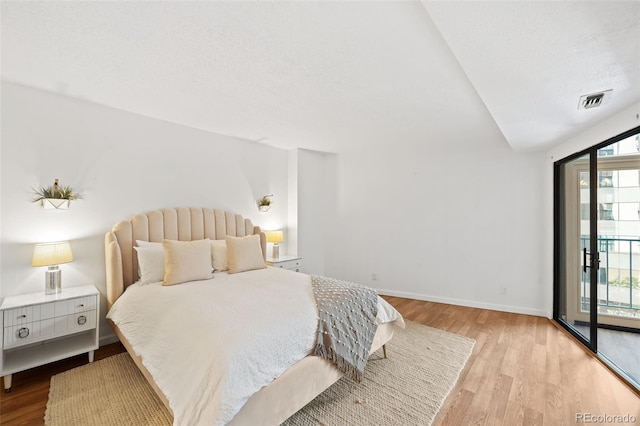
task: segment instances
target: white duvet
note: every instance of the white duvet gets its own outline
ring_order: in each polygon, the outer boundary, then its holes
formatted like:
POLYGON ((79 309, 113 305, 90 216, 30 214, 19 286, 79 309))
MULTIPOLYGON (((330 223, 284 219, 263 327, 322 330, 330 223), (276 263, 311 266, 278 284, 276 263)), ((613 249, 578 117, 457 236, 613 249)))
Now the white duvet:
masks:
MULTIPOLYGON (((310 353, 315 341, 318 317, 309 275, 270 267, 265 269, 234 274, 218 273, 210 280, 190 282, 171 286, 163 286, 159 283, 130 286, 112 307, 107 316, 115 322, 167 398, 174 415, 174 425, 218 425, 228 423, 252 395, 310 353)), ((379 298, 378 323, 401 320, 400 314, 384 300, 379 298)))

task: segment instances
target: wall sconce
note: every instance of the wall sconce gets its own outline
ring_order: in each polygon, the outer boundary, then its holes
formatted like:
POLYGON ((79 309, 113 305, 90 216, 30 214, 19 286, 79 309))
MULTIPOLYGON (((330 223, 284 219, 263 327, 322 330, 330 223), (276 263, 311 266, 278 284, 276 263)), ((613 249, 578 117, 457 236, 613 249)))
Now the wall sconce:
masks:
POLYGON ((57 209, 64 210, 69 209, 71 199, 72 200, 77 200, 82 198, 81 194, 77 193, 74 189, 69 186, 63 186, 59 185, 59 180, 55 179, 54 184, 50 186, 40 186, 36 188, 32 188, 34 195, 33 202, 38 203, 45 209, 57 209))
POLYGON ((61 272, 58 265, 71 262, 74 258, 68 241, 61 242, 41 243, 35 245, 33 254, 32 267, 48 266, 45 277, 45 294, 55 294, 61 292, 61 272))
POLYGON ((273 194, 269 194, 264 196, 259 200, 257 202, 258 207, 260 212, 266 212, 270 209, 272 202, 271 197, 273 197, 273 194))
POLYGON ((278 243, 279 243, 284 241, 283 232, 282 230, 274 230, 270 231, 265 231, 266 235, 267 242, 273 243, 272 256, 275 260, 279 258, 279 247, 278 243))

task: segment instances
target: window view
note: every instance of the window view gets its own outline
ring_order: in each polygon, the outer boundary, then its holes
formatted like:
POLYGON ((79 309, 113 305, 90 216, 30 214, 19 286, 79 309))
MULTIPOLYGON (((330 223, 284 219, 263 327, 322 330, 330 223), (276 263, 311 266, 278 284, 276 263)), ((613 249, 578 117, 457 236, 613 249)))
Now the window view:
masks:
MULTIPOLYGON (((614 144, 598 150, 598 244, 600 252, 600 264, 598 286, 598 313, 623 317, 640 318, 640 166, 635 158, 629 156, 638 155, 640 145, 638 134, 614 144)), ((589 185, 588 172, 580 172, 581 209, 580 207, 581 222, 582 248, 588 248, 589 240, 589 185)), ((582 295, 587 303, 589 292, 588 274, 583 272, 582 283, 582 295)))

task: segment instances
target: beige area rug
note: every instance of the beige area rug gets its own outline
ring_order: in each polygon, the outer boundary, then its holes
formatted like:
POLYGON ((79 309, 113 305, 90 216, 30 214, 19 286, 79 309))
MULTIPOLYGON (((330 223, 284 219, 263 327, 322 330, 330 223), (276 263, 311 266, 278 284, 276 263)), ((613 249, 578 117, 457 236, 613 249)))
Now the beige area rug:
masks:
MULTIPOLYGON (((343 378, 286 421, 284 425, 428 425, 432 423, 450 391, 454 387, 474 345, 474 340, 407 321, 407 330, 396 329, 393 340, 387 345, 387 359, 383 358, 381 349, 370 357, 362 383, 357 384, 343 378)), ((120 354, 57 375, 52 378, 45 419, 45 426, 92 425, 108 426, 133 425, 171 425, 172 418, 127 354, 120 354)))
POLYGON ((46 426, 130 426, 156 425, 161 426, 172 425, 173 417, 157 396, 133 361, 127 353, 121 353, 56 375, 51 378, 48 402, 46 408, 44 422, 46 426))

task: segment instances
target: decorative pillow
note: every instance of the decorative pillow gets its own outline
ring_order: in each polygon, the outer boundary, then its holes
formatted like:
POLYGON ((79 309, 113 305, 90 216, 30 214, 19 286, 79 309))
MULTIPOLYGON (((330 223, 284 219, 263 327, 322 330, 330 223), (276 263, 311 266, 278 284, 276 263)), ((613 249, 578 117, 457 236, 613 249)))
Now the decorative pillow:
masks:
POLYGON ((204 240, 188 241, 181 241, 163 240, 162 245, 164 249, 165 256, 163 285, 167 286, 195 280, 203 280, 212 278, 212 269, 211 244, 209 238, 204 240))
POLYGON ((252 270, 266 268, 261 248, 259 235, 250 235, 252 236, 238 237, 226 236, 225 240, 227 248, 228 264, 230 274, 252 270))
POLYGON ((158 243, 156 246, 148 246, 134 247, 137 253, 139 275, 140 277, 139 282, 141 285, 162 281, 164 277, 165 261, 165 254, 162 245, 158 243))
POLYGON ((228 270, 228 265, 227 246, 225 240, 211 240, 212 264, 215 271, 224 271, 228 270))

